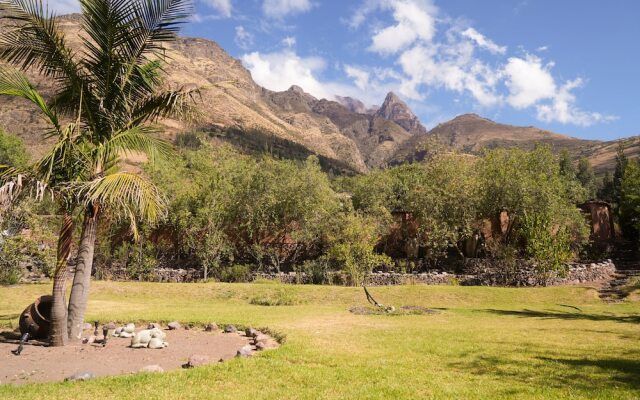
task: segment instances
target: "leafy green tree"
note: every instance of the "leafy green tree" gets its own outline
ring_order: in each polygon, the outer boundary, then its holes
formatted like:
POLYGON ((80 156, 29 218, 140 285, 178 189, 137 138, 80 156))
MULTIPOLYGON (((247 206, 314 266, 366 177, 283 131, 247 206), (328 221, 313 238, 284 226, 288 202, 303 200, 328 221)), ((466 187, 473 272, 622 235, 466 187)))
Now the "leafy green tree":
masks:
POLYGON ((627 238, 638 241, 640 234, 640 165, 637 160, 629 160, 626 165, 625 172, 622 178, 620 186, 620 222, 623 233, 627 238))
POLYGON ((576 178, 580 183, 585 190, 585 194, 588 199, 592 199, 596 194, 597 185, 595 173, 591 165, 590 161, 585 157, 579 158, 577 170, 576 178))
POLYGON ((29 162, 29 156, 22 140, 18 137, 5 132, 0 128, 0 165, 3 165, 11 167, 23 167, 29 162))
MULTIPOLYGON (((151 136, 155 131, 147 123, 160 117, 181 116, 191 109, 188 105, 193 93, 187 90, 161 91, 161 74, 165 57, 163 43, 175 39, 180 23, 185 21, 190 11, 190 2, 186 0, 115 0, 81 0, 82 11, 83 49, 74 52, 68 45, 55 17, 44 8, 40 0, 3 0, 0 4, 0 16, 14 28, 5 30, 0 35, 0 59, 24 70, 34 70, 53 81, 58 89, 49 107, 26 79, 13 73, 5 73, 4 94, 25 97, 25 93, 45 114, 54 127, 59 140, 44 165, 67 166, 64 172, 73 199, 79 199, 84 211, 76 270, 68 307, 68 337, 75 338, 79 336, 87 304, 95 244, 97 223, 100 215, 113 213, 135 221, 137 215, 151 221, 161 216, 163 206, 161 197, 156 188, 140 175, 118 171, 119 158, 128 152, 141 151, 153 156, 170 148, 151 136), (57 113, 70 117, 74 122, 69 129, 61 129, 57 121, 57 113)), ((54 345, 64 344, 64 339, 59 335, 61 308, 54 303, 53 317, 54 345)), ((64 292, 64 275, 54 280, 54 292, 64 292)), ((65 223, 65 232, 71 231, 65 223)))
POLYGON ((427 248, 430 258, 435 259, 443 256, 448 248, 455 248, 464 259, 463 251, 460 246, 462 241, 472 235, 480 218, 480 210, 481 190, 478 172, 478 159, 472 156, 448 154, 434 157, 429 163, 423 165, 416 173, 407 196, 408 209, 411 210, 418 224, 421 244, 427 248))
POLYGON ((622 180, 624 176, 627 165, 629 161, 624 151, 624 146, 623 142, 619 142, 616 156, 615 160, 616 164, 613 177, 613 182, 612 199, 614 212, 620 220, 620 208, 622 192, 622 180))
MULTIPOLYGON (((499 149, 486 152, 480 169, 483 197, 482 205, 483 215, 488 216, 496 215, 500 210, 508 210, 513 234, 506 238, 507 244, 517 243, 522 233, 522 228, 526 227, 525 238, 540 238, 550 234, 549 226, 553 227, 553 232, 566 232, 571 239, 568 245, 571 251, 575 254, 588 238, 588 228, 584 219, 575 205, 575 199, 571 187, 567 185, 566 179, 561 173, 560 165, 548 146, 539 146, 531 151, 512 149, 499 149)), ((528 254, 542 254, 539 249, 527 248, 528 254)), ((558 241, 547 241, 547 246, 554 246, 558 241)), ((548 248, 549 254, 555 250, 548 248)), ((534 245, 529 240, 528 244, 534 245)))
POLYGON ((328 263, 338 269, 345 271, 350 280, 349 284, 356 286, 362 284, 366 275, 376 267, 390 262, 389 257, 375 253, 374 249, 380 238, 379 226, 375 218, 347 210, 339 214, 339 220, 328 232, 328 249, 324 258, 328 263))

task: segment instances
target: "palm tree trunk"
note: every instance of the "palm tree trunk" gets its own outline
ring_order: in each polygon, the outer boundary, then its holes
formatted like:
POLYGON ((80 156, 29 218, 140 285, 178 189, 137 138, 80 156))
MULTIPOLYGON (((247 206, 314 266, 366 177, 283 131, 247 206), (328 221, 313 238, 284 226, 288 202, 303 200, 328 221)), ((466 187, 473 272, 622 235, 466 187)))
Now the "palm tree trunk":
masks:
POLYGON ((70 341, 80 339, 82 332, 82 326, 84 322, 84 316, 87 306, 93 263, 96 235, 98 215, 98 205, 89 205, 84 216, 83 225, 78 252, 74 277, 69 301, 68 312, 68 333, 70 341))
POLYGON ((67 263, 70 254, 73 231, 73 220, 70 213, 66 212, 63 217, 63 222, 58 239, 56 267, 54 276, 53 291, 53 301, 51 315, 50 344, 53 346, 64 346, 67 341, 67 313, 65 297, 65 290, 68 271, 67 263))

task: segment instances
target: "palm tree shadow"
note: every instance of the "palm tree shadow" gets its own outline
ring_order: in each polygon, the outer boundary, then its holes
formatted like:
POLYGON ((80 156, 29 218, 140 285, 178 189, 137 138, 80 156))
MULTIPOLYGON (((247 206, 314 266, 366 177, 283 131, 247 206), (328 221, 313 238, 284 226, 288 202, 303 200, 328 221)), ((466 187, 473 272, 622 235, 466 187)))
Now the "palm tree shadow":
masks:
POLYGON ((578 312, 573 312, 553 311, 549 310, 541 311, 525 309, 523 310, 511 310, 489 309, 483 309, 478 311, 505 316, 514 316, 524 318, 558 319, 567 320, 578 320, 601 321, 610 321, 622 323, 640 323, 640 315, 627 315, 593 314, 578 312))
POLYGON ((583 368, 596 367, 606 372, 613 372, 614 375, 612 379, 636 389, 640 388, 640 360, 620 359, 615 358, 593 359, 569 359, 542 357, 537 357, 537 359, 547 362, 551 362, 564 364, 572 368, 579 369, 583 368))

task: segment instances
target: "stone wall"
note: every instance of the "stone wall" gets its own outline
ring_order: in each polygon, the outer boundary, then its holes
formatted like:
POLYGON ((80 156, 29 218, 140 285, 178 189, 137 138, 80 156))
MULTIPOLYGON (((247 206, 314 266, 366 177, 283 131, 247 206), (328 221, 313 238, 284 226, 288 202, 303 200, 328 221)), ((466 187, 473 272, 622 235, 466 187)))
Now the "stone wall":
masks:
MULTIPOLYGON (((615 273, 615 267, 611 260, 606 260, 598 263, 574 264, 569 265, 566 274, 562 276, 555 272, 543 275, 538 272, 533 264, 520 260, 512 271, 502 268, 489 260, 483 259, 469 259, 463 269, 463 273, 459 274, 450 273, 443 271, 434 271, 419 273, 374 272, 367 275, 365 285, 370 286, 378 286, 412 284, 443 285, 514 286, 520 287, 529 286, 541 286, 591 283, 608 279, 615 273)), ((125 271, 114 270, 107 279, 114 280, 138 280, 160 282, 193 282, 202 279, 202 271, 195 269, 186 269, 158 268, 143 276, 128 276, 125 271)), ((252 275, 252 279, 273 280, 288 284, 308 284, 315 283, 312 276, 304 273, 289 272, 291 273, 257 273, 252 275)), ((329 272, 322 283, 338 285, 342 285, 349 281, 347 275, 342 272, 329 272)))
MULTIPOLYGON (((555 272, 540 275, 533 264, 523 261, 518 263, 514 271, 506 271, 495 266, 485 259, 468 260, 462 274, 455 274, 442 271, 434 271, 423 273, 374 272, 367 275, 365 285, 370 286, 400 285, 407 284, 448 285, 454 284, 484 286, 543 286, 590 283, 608 279, 615 273, 615 267, 611 260, 606 260, 598 263, 576 264, 569 264, 566 274, 560 275, 555 272)), ((254 279, 276 280, 288 284, 306 284, 313 283, 310 276, 303 273, 292 273, 266 274, 255 274, 254 279)), ((341 272, 330 272, 325 279, 327 283, 340 284, 348 281, 347 276, 341 272)))

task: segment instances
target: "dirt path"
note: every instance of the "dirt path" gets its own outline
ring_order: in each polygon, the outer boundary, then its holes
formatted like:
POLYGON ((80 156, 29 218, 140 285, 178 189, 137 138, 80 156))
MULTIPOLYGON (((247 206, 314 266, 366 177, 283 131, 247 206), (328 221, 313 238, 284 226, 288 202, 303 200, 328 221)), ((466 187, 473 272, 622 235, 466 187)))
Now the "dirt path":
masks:
POLYGON ((205 332, 199 329, 182 330, 166 331, 168 347, 161 349, 138 349, 128 348, 132 339, 118 338, 110 338, 106 347, 94 344, 77 344, 54 348, 27 344, 19 357, 10 352, 18 346, 14 343, 0 342, 0 384, 21 384, 39 382, 61 381, 74 374, 88 371, 98 376, 119 375, 139 372, 144 366, 159 365, 165 371, 178 369, 188 361, 189 357, 196 354, 207 356, 211 362, 233 358, 239 349, 252 341, 242 333, 231 333, 205 332))

